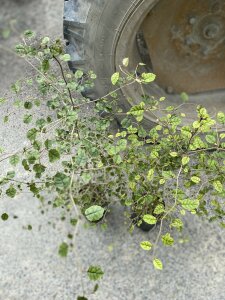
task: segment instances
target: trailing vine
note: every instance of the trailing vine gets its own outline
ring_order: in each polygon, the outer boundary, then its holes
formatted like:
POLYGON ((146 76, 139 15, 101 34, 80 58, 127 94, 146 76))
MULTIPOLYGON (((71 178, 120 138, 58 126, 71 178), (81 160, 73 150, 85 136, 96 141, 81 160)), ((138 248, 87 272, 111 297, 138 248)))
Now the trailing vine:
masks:
MULTIPOLYGON (((72 236, 74 245, 78 244, 77 237, 81 219, 85 218, 90 222, 103 224, 107 223, 107 216, 115 203, 119 203, 126 208, 124 217, 128 219, 130 233, 138 226, 144 230, 157 226, 157 233, 154 241, 145 240, 140 242, 140 247, 148 253, 155 269, 163 270, 163 263, 157 255, 158 246, 172 246, 176 241, 173 235, 174 230, 181 232, 184 225, 183 216, 188 213, 204 216, 211 221, 217 221, 221 227, 225 227, 224 219, 225 173, 225 135, 224 131, 225 117, 224 112, 218 112, 216 117, 211 116, 204 107, 197 105, 196 110, 196 120, 184 126, 185 115, 182 111, 183 103, 176 107, 168 106, 164 109, 161 104, 167 100, 163 97, 159 99, 146 95, 143 88, 139 103, 131 107, 129 111, 123 111, 120 107, 120 97, 118 93, 125 85, 138 84, 142 87, 147 84, 151 84, 155 79, 155 75, 151 73, 139 72, 143 64, 139 64, 133 72, 128 71, 129 59, 125 58, 121 64, 120 71, 112 75, 111 82, 114 88, 108 95, 92 101, 81 96, 82 91, 93 87, 96 76, 91 70, 85 74, 80 70, 73 73, 67 70, 66 63, 70 60, 70 56, 64 52, 64 46, 61 40, 52 41, 47 37, 37 39, 32 31, 25 31, 23 42, 16 46, 16 52, 36 71, 36 75, 22 82, 18 81, 11 88, 17 98, 23 88, 38 89, 41 98, 22 99, 16 106, 24 108, 23 122, 28 126, 26 137, 30 144, 10 154, 1 153, 0 162, 8 161, 12 168, 0 177, 1 196, 16 197, 22 190, 27 189, 42 202, 51 201, 53 208, 61 207, 72 214, 71 223, 75 229, 72 236), (143 123, 144 116, 147 111, 153 114, 156 124, 151 128, 144 128, 143 123), (38 108, 41 104, 46 106, 46 116, 40 118, 32 112, 34 107, 38 108), (23 168, 24 172, 29 175, 28 179, 20 180, 18 168, 23 168), (116 130, 112 127, 114 120, 119 117, 122 125, 116 130)), ((100 280, 104 274, 102 266, 92 265, 87 268, 87 276, 92 280, 100 280)), ((64 258, 70 249, 70 245, 63 241, 59 248, 59 254, 64 258)), ((8 221, 10 216, 5 212, 1 212, 2 221, 8 221)), ((86 299, 84 286, 82 295, 76 299, 86 299)), ((0 99, 2 105, 7 101, 4 97, 0 99)), ((6 123, 10 116, 5 116, 6 123)), ((186 101, 189 96, 183 95, 186 101)), ((71 250, 76 251, 75 245, 71 250)), ((83 268, 79 265, 81 273, 83 268)), ((97 290, 98 285, 93 289, 97 290)))

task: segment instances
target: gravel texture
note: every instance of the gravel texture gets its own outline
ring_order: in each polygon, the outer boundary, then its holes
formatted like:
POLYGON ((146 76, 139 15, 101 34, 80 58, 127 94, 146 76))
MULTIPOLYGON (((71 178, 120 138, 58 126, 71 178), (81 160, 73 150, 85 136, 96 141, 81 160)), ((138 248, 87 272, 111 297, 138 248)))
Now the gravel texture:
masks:
MULTIPOLYGON (((77 251, 69 253, 67 258, 58 257, 58 245, 63 241, 69 241, 66 237, 68 232, 73 233, 74 229, 70 226, 69 221, 61 221, 61 210, 45 209, 45 213, 41 215, 39 202, 27 193, 23 193, 16 199, 0 199, 0 212, 8 212, 10 216, 7 222, 0 221, 0 300, 73 300, 82 293, 81 277, 89 300, 165 300, 225 300, 225 233, 214 224, 208 224, 192 215, 187 216, 184 237, 190 239, 190 243, 182 243, 170 248, 159 249, 158 255, 164 262, 164 272, 153 271, 149 254, 139 249, 139 242, 146 239, 155 240, 157 229, 145 234, 137 229, 132 236, 127 233, 127 228, 123 220, 123 211, 117 206, 113 207, 109 219, 108 229, 103 230, 99 227, 85 229, 83 221, 78 232, 76 247, 77 251), (104 278, 100 283, 100 288, 95 294, 91 294, 94 284, 87 281, 86 270, 90 263, 101 265, 105 272, 104 278), (30 231, 26 229, 29 224, 34 228, 30 231), (18 218, 14 219, 15 214, 18 218)), ((15 28, 19 33, 28 28, 49 36, 62 36, 62 22, 63 0, 29 0, 25 1, 1 0, 0 27, 12 19, 16 19, 15 28)), ((9 152, 19 148, 24 144, 25 128, 22 123, 18 122, 20 118, 19 112, 13 108, 10 101, 0 112, 0 146, 4 146, 9 152), (12 116, 7 126, 3 124, 2 116, 10 112, 12 116)), ((1 94, 15 80, 24 75, 27 67, 22 60, 0 49, 0 86, 1 94)), ((6 40, 0 39, 2 46, 13 45, 18 39, 18 34, 14 33, 6 40)), ((1 173, 5 172, 6 164, 1 166, 1 173)))

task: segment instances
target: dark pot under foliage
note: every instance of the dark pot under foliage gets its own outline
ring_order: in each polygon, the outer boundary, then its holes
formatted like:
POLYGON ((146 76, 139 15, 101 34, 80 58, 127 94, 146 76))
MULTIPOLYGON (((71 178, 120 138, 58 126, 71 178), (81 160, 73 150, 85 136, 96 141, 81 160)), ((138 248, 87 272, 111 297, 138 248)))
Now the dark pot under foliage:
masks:
POLYGON ((143 219, 142 222, 138 227, 139 228, 143 231, 147 232, 151 230, 156 226, 160 224, 160 219, 159 221, 158 219, 156 224, 150 224, 146 223, 143 219))
MULTIPOLYGON (((160 221, 163 216, 163 213, 157 215, 151 212, 149 212, 149 214, 154 216, 157 220, 156 224, 150 224, 144 221, 140 215, 138 218, 138 214, 134 211, 133 212, 131 215, 131 219, 134 225, 135 225, 140 229, 143 231, 147 232, 151 230, 156 226, 160 224, 160 221), (138 224, 139 223, 141 224, 138 224)), ((163 205, 165 209, 165 202, 163 201, 156 204, 163 204, 163 205)))
POLYGON ((158 220, 156 224, 149 224, 145 222, 145 221, 140 218, 137 218, 137 214, 136 213, 132 213, 131 216, 131 220, 132 220, 134 225, 135 225, 140 229, 143 231, 148 232, 153 229, 153 228, 159 224, 160 224, 160 220, 158 220), (140 221, 142 221, 140 225, 138 225, 136 224, 140 221))

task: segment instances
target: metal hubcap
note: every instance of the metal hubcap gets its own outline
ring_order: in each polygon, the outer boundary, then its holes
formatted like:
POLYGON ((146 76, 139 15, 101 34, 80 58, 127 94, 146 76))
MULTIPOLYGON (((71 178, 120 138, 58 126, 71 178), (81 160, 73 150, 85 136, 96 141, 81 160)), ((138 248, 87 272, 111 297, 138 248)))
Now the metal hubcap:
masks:
MULTIPOLYGON (((140 72, 154 72, 157 76, 157 81, 141 88, 138 84, 131 86, 122 88, 122 92, 127 100, 124 106, 129 107, 140 102, 140 96, 143 92, 158 99, 164 95, 167 100, 161 103, 162 110, 169 105, 179 107, 179 112, 186 113, 182 125, 187 124, 196 120, 196 105, 203 105, 212 115, 216 115, 218 111, 224 111, 225 97, 225 0, 138 0, 137 5, 132 5, 126 18, 119 28, 119 33, 115 42, 115 55, 112 63, 116 70, 124 57, 130 57, 129 71, 133 72, 140 61, 143 61, 147 66, 140 68, 140 72), (180 92, 185 92, 189 94, 189 101, 186 103, 182 103, 180 92)), ((160 111, 153 114, 146 112, 143 126, 147 128, 160 116, 160 111)))
POLYGON ((149 52, 153 71, 157 76, 157 84, 170 93, 180 93, 184 91, 190 94, 225 89, 225 0, 178 0, 160 0, 149 13, 143 23, 142 28, 144 36, 149 52))

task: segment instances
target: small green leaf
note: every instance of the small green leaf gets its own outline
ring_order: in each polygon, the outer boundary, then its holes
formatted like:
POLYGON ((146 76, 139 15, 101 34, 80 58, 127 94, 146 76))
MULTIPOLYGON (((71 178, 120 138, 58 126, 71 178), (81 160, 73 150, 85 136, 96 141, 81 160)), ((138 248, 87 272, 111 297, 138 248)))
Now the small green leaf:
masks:
POLYGON ((3 213, 1 216, 1 219, 4 221, 8 220, 9 217, 7 213, 3 213))
POLYGON ((37 177, 37 174, 40 175, 45 171, 46 167, 41 164, 35 164, 33 167, 33 169, 36 174, 37 177))
POLYGON ((23 104, 22 100, 17 99, 13 102, 13 106, 18 107, 16 108, 20 108, 23 107, 24 103, 23 104))
POLYGON ((153 265, 155 269, 160 270, 164 269, 163 268, 163 265, 160 259, 156 258, 153 260, 153 265))
POLYGON ((38 160, 39 156, 38 156, 34 153, 29 155, 28 154, 27 160, 29 164, 33 164, 38 160))
POLYGON ((24 36, 29 39, 30 39, 34 37, 35 37, 35 33, 34 32, 30 30, 27 30, 24 32, 24 36))
POLYGON ((170 225, 172 227, 174 227, 178 229, 182 229, 183 227, 183 222, 179 219, 177 218, 173 220, 170 225))
POLYGON ((92 177, 91 173, 85 172, 81 175, 82 181, 83 179, 84 184, 88 184, 92 178, 92 177))
POLYGON ((49 37, 44 37, 41 42, 42 45, 45 45, 49 43, 50 39, 49 37))
POLYGON ((120 77, 120 73, 118 72, 117 72, 113 74, 111 78, 111 81, 113 85, 117 85, 116 84, 118 81, 120 77))
POLYGON ((94 280, 95 281, 101 279, 101 278, 104 274, 104 273, 101 268, 100 266, 90 266, 87 272, 88 276, 90 280, 94 280))
POLYGON ((155 159, 159 158, 159 154, 156 150, 152 150, 151 154, 150 152, 150 157, 154 159, 155 159))
POLYGON ((31 115, 25 114, 27 115, 24 115, 23 121, 25 124, 29 124, 32 120, 32 115, 31 115))
POLYGON ((190 145, 190 150, 194 150, 207 147, 207 146, 202 140, 199 136, 195 136, 192 143, 190 145))
POLYGON ((94 293, 99 289, 99 285, 97 283, 94 287, 93 292, 94 293))
POLYGON ((122 64, 123 62, 123 66, 128 67, 129 63, 129 58, 124 58, 122 64))
POLYGON ((23 159, 22 161, 22 165, 27 172, 29 170, 29 166, 27 162, 27 160, 23 159))
POLYGON ((42 61, 42 70, 44 73, 48 71, 50 67, 50 65, 49 60, 46 59, 42 61))
POLYGON ((85 215, 88 220, 92 222, 94 222, 98 221, 103 217, 105 210, 103 207, 96 205, 92 205, 94 206, 91 206, 87 209, 85 211, 85 215))
POLYGON ((213 135, 206 135, 205 137, 206 141, 210 144, 215 144, 216 142, 216 137, 213 135))
POLYGON ((218 180, 216 181, 214 181, 213 184, 215 190, 219 192, 222 192, 223 191, 223 187, 222 183, 218 180))
POLYGON ((154 214, 158 215, 163 213, 165 210, 164 205, 163 204, 159 204, 155 207, 154 212, 154 214))
POLYGON ((16 190, 14 187, 15 186, 11 184, 10 186, 6 191, 6 195, 11 198, 14 198, 16 194, 17 191, 16 190))
POLYGON ((182 165, 185 165, 189 163, 190 159, 189 157, 185 156, 182 158, 182 165))
POLYGON ((145 109, 145 104, 143 101, 141 102, 137 105, 131 107, 130 111, 127 112, 128 115, 131 115, 135 117, 138 122, 141 122, 143 118, 145 109))
POLYGON ((85 166, 88 160, 88 157, 85 150, 83 149, 79 149, 77 153, 76 160, 76 164, 81 167, 85 166))
POLYGON ((144 223, 145 221, 148 225, 149 224, 153 225, 157 223, 157 221, 156 217, 152 216, 154 215, 147 214, 143 216, 144 223))
POLYGON ((141 248, 147 251, 151 250, 152 246, 151 242, 147 241, 142 241, 140 244, 141 248))
POLYGON ((70 184, 71 180, 69 176, 68 176, 63 173, 59 172, 52 178, 54 179, 54 183, 57 189, 62 190, 66 189, 70 184))
POLYGON ((20 159, 19 156, 15 154, 16 155, 11 156, 9 160, 10 164, 14 166, 16 166, 19 162, 20 159))
POLYGON ((35 183, 30 183, 32 184, 29 184, 30 191, 36 196, 37 196, 40 190, 38 189, 35 183))
POLYGON ((56 197, 53 203, 54 208, 55 207, 59 207, 65 205, 65 200, 59 197, 56 197))
POLYGON ((78 295, 77 300, 87 300, 89 299, 83 296, 79 296, 78 295))
POLYGON ((147 176, 147 180, 150 181, 154 178, 154 169, 150 169, 148 172, 147 176))
POLYGON ((26 101, 24 104, 24 108, 29 110, 30 109, 31 109, 33 105, 30 101, 26 101))
POLYGON ((168 246, 172 246, 174 244, 174 240, 171 236, 170 233, 166 233, 166 234, 162 236, 162 241, 164 245, 168 246))
POLYGON ((4 116, 3 122, 6 123, 7 123, 9 119, 9 115, 5 115, 7 116, 4 116))
POLYGON ((217 117, 218 120, 221 124, 225 124, 225 114, 222 112, 218 112, 217 117))
POLYGON ((59 247, 58 254, 62 257, 66 257, 68 253, 68 249, 69 247, 67 243, 63 242, 59 247))
POLYGON ((192 126, 194 127, 192 128, 198 129, 201 125, 199 121, 194 121, 192 126))
POLYGON ((196 176, 192 176, 191 179, 191 181, 197 184, 200 183, 201 179, 200 178, 196 176))
POLYGON ((187 210, 191 211, 198 208, 199 204, 199 200, 185 199, 184 200, 180 200, 182 207, 187 210))
POLYGON ((74 75, 75 78, 78 79, 82 78, 84 74, 83 71, 79 70, 77 70, 74 75))
POLYGON ((33 144, 32 143, 34 149, 39 151, 41 149, 42 145, 43 144, 39 141, 34 141, 33 144))
POLYGON ((60 56, 61 60, 65 61, 66 62, 70 61, 71 60, 71 56, 69 54, 65 54, 60 56))
POLYGON ((127 140, 125 139, 120 139, 117 144, 117 148, 118 147, 120 151, 124 151, 126 149, 127 145, 127 140))
POLYGON ((76 226, 76 225, 78 221, 77 219, 73 218, 71 220, 70 218, 70 223, 72 226, 76 226))
POLYGON ((46 122, 47 121, 43 118, 39 118, 41 119, 37 119, 36 122, 36 126, 40 128, 43 128, 45 126, 46 122))
POLYGON ((122 163, 123 160, 122 159, 120 155, 118 154, 114 156, 113 159, 113 161, 116 162, 114 163, 118 165, 122 163))
POLYGON ((7 178, 11 179, 15 177, 15 171, 8 171, 7 174, 7 178))
POLYGON ((181 99, 185 102, 187 102, 189 99, 189 97, 187 93, 183 92, 180 94, 181 99))
POLYGON ((48 151, 54 144, 54 141, 47 139, 46 139, 44 143, 45 146, 48 151))
POLYGON ((58 150, 54 149, 50 149, 48 153, 49 161, 52 163, 60 159, 60 154, 58 150))
POLYGON ((35 128, 30 129, 27 133, 27 137, 30 141, 34 141, 36 139, 37 133, 37 129, 35 128))
POLYGON ((159 182, 162 186, 166 181, 165 179, 160 179, 159 182))
POLYGON ((176 152, 170 152, 170 156, 175 157, 179 156, 178 155, 178 153, 176 152))
POLYGON ((180 214, 184 216, 186 213, 187 212, 183 209, 181 209, 180 212, 180 214))
POLYGON ((220 226, 223 228, 225 228, 225 223, 224 222, 220 222, 220 226))
POLYGON ((18 92, 19 94, 20 88, 21 90, 20 83, 18 80, 17 82, 11 85, 11 90, 15 93, 17 94, 18 92))
MULTIPOLYGON (((22 44, 17 44, 15 48, 17 54, 18 53, 20 55, 28 54, 27 53, 27 48, 22 44)), ((15 92, 13 89, 12 90, 15 92)))
POLYGON ((34 103, 37 107, 39 107, 41 103, 40 100, 36 99, 35 98, 34 103))
POLYGON ((155 74, 151 73, 142 73, 141 76, 143 80, 145 83, 149 83, 155 80, 156 76, 155 74))

